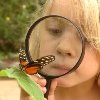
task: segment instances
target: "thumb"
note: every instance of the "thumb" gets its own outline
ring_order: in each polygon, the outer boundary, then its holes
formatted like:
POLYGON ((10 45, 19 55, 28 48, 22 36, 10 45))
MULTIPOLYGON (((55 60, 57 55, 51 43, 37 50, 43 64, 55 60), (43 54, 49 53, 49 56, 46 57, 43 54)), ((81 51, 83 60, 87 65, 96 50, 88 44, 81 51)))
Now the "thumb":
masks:
POLYGON ((54 97, 54 91, 57 85, 57 80, 55 79, 53 79, 51 83, 50 92, 49 90, 48 100, 55 100, 54 97))

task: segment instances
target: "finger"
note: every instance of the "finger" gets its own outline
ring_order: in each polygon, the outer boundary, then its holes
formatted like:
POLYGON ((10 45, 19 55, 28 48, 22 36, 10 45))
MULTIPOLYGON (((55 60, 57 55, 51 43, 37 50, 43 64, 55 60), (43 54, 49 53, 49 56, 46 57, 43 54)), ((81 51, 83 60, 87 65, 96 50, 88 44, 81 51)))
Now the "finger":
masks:
POLYGON ((43 94, 45 94, 47 90, 46 87, 40 87, 41 91, 42 89, 43 94))
POLYGON ((47 90, 45 86, 46 84, 46 79, 40 79, 38 80, 38 84, 39 84, 41 89, 43 93, 46 93, 47 90))
POLYGON ((43 77, 36 75, 36 78, 35 76, 36 80, 35 78, 36 81, 38 85, 39 84, 41 86, 45 86, 46 84, 46 79, 43 78, 43 77))
POLYGON ((41 76, 37 74, 35 74, 36 75, 30 76, 32 80, 34 80, 38 84, 42 86, 43 85, 44 86, 46 84, 46 80, 41 76), (44 84, 44 85, 43 84, 44 84))
POLYGON ((32 77, 32 78, 38 85, 44 94, 45 94, 47 89, 46 90, 45 84, 46 86, 46 79, 43 79, 45 78, 38 76, 37 74, 33 76, 32 77))
POLYGON ((33 75, 29 77, 37 83, 39 79, 40 78, 36 75, 33 75))

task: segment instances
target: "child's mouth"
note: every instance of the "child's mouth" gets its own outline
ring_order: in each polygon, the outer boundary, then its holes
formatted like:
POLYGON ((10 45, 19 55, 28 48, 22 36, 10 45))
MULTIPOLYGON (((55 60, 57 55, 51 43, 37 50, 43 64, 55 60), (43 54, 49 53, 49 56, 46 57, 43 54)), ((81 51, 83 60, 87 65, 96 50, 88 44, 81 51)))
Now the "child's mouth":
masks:
POLYGON ((59 67, 56 66, 54 67, 53 67, 55 71, 56 75, 61 75, 65 74, 71 70, 71 69, 64 66, 57 66, 59 67))

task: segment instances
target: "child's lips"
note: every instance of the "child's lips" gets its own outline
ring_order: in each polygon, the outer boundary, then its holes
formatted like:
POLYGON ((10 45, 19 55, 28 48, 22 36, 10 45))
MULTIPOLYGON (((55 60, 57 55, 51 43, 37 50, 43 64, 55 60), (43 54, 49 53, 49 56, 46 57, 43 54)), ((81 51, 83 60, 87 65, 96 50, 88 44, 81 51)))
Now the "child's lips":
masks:
POLYGON ((56 74, 59 75, 65 74, 66 73, 70 71, 72 69, 67 67, 67 66, 62 65, 60 66, 56 66, 52 67, 54 68, 55 71, 56 69, 56 74))

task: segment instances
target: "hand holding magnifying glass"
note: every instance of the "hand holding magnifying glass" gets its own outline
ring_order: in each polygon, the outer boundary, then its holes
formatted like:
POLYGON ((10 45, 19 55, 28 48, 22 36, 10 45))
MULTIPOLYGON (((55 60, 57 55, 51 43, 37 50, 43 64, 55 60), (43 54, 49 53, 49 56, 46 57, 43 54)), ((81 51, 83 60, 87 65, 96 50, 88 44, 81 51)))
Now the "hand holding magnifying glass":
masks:
MULTIPOLYGON (((77 69, 79 66, 83 58, 84 54, 84 47, 85 49, 84 42, 84 37, 81 31, 77 25, 75 23, 68 19, 64 17, 56 15, 49 15, 51 16, 46 16, 41 18, 34 23, 30 28, 26 36, 25 45, 25 50, 26 54, 29 64, 33 64, 30 62, 33 62, 36 64, 38 61, 38 65, 41 66, 43 62, 44 65, 44 60, 46 64, 45 66, 43 65, 41 69, 41 70, 38 71, 38 75, 39 74, 45 78, 46 78, 47 82, 46 88, 47 86, 47 92, 45 95, 46 98, 48 98, 49 88, 50 90, 51 81, 53 78, 57 78, 70 73, 77 69), (48 53, 48 48, 45 48, 49 46, 48 45, 47 41, 52 43, 56 45, 51 45, 48 47, 53 48, 62 42, 66 43, 66 44, 62 46, 65 48, 70 48, 71 52, 63 52, 61 48, 57 47, 57 52, 55 52, 55 49, 53 53, 48 53), (36 38, 36 34, 37 34, 39 38, 38 39, 38 51, 40 51, 40 52, 44 49, 45 52, 42 54, 43 53, 38 53, 38 58, 41 58, 37 60, 35 61, 37 62, 34 62, 34 58, 35 56, 32 54, 37 54, 37 50, 32 51, 34 50, 31 48, 34 48, 35 50, 35 45, 33 45, 33 41, 37 41, 36 38), (48 55, 52 55, 50 56, 48 58, 48 55), (45 57, 47 57, 46 59, 45 61, 45 57), (54 59, 55 57, 55 61, 54 59)), ((33 72, 32 67, 26 67, 29 68, 33 72)))

